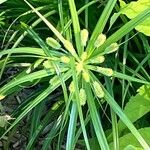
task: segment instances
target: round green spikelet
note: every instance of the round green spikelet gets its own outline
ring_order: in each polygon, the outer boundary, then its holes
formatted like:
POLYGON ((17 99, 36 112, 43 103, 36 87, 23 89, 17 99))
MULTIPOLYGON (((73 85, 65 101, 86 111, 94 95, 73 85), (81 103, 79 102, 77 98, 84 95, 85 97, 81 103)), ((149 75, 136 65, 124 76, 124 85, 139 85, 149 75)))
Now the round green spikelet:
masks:
POLYGON ((51 47, 55 49, 60 49, 61 47, 61 46, 54 38, 50 37, 46 38, 46 43, 51 47))
POLYGON ((95 64, 103 63, 105 61, 105 57, 103 56, 98 56, 92 59, 90 59, 90 63, 95 64))
POLYGON ((66 56, 63 56, 59 59, 61 59, 61 62, 68 64, 70 62, 70 58, 66 56))
POLYGON ((97 67, 97 69, 96 70, 102 74, 110 77, 111 76, 113 76, 113 70, 111 68, 97 67))
POLYGON ((73 56, 76 55, 75 49, 74 48, 71 42, 67 40, 65 40, 64 45, 64 46, 73 56))
POLYGON ((87 29, 83 29, 82 31, 81 29, 81 42, 82 46, 86 46, 87 41, 88 39, 89 33, 87 29))
POLYGON ((52 79, 51 78, 49 82, 52 86, 53 85, 57 82, 58 82, 59 79, 58 76, 54 76, 52 79))
POLYGON ((96 81, 93 82, 94 91, 97 97, 99 98, 103 98, 104 97, 104 93, 103 89, 102 89, 100 84, 96 81))
POLYGON ((76 92, 75 91, 75 87, 73 81, 72 81, 69 86, 69 91, 72 93, 76 92))
POLYGON ((97 37, 97 38, 94 44, 95 47, 97 48, 101 46, 103 43, 104 45, 104 43, 106 40, 106 35, 102 33, 97 37))
POLYGON ((52 63, 48 60, 45 60, 43 63, 44 68, 48 69, 53 68, 53 67, 52 63))
POLYGON ((79 75, 83 70, 83 61, 79 61, 81 62, 76 63, 76 67, 77 75, 79 75))
POLYGON ((112 43, 110 46, 105 49, 104 53, 107 54, 112 53, 118 50, 119 49, 119 45, 116 43, 112 43))
POLYGON ((80 98, 80 102, 81 106, 84 106, 86 103, 86 99, 87 99, 85 90, 82 88, 81 87, 79 94, 80 98))
POLYGON ((84 61, 86 60, 88 55, 87 56, 87 52, 83 52, 81 56, 81 60, 84 61))
POLYGON ((90 76, 88 72, 89 71, 83 70, 82 75, 83 79, 87 82, 90 82, 90 76))

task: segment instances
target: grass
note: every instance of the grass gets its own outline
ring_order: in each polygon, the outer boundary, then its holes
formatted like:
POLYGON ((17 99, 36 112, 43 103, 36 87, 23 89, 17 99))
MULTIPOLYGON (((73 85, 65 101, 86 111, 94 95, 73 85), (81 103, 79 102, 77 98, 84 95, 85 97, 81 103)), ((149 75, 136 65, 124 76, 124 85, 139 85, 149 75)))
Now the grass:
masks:
MULTIPOLYGON (((146 150, 150 149, 149 135, 145 134, 150 123, 146 117, 150 111, 149 109, 139 109, 140 113, 135 116, 125 110, 128 109, 134 114, 132 97, 137 95, 137 89, 141 95, 141 99, 150 99, 149 94, 150 78, 148 70, 150 65, 149 58, 149 49, 150 47, 147 36, 134 30, 137 25, 150 16, 150 12, 149 8, 144 11, 129 21, 125 16, 121 16, 114 22, 109 30, 110 20, 118 5, 117 0, 110 0, 102 2, 98 0, 88 1, 88 0, 77 2, 73 0, 63 1, 61 0, 53 2, 36 0, 35 2, 25 0, 21 2, 17 0, 2 2, 2 10, 0 10, 0 24, 2 36, 0 38, 2 42, 0 53, 1 58, 0 63, 0 76, 1 80, 0 85, 1 114, 0 127, 0 132, 3 149, 11 149, 19 141, 18 147, 25 149, 35 149, 39 146, 41 150, 54 149, 58 150, 63 149, 71 150, 76 149, 87 149, 116 150, 132 148, 140 148, 146 150), (11 97, 15 105, 8 113, 5 109, 11 107, 7 104, 11 97), (13 142, 17 132, 23 138, 13 142), (145 87, 143 91, 146 94, 141 94, 141 87, 145 87), (126 126, 122 128, 119 122, 121 122, 126 126), (129 135, 130 141, 124 138, 129 135), (23 94, 29 89, 29 94, 23 94), (50 36, 52 41, 47 42, 50 36), (101 42, 100 47, 96 44, 101 42), (11 76, 8 75, 10 69, 11 76), (82 35, 83 31, 87 32, 82 35), (16 9, 19 6, 20 10, 16 9), (6 115, 10 116, 7 119, 6 115), (20 130, 20 125, 23 130, 20 130), (23 137, 26 137, 24 142, 23 137), (12 72, 17 69, 15 73, 12 72), (104 38, 106 33, 106 39, 104 38)), ((138 99, 134 105, 138 105, 138 99)))

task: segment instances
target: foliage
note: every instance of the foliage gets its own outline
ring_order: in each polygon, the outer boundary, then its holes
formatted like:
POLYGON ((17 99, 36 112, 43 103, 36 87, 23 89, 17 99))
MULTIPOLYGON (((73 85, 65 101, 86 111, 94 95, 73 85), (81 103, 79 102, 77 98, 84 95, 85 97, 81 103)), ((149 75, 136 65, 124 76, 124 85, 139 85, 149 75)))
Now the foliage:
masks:
MULTIPOLYGON (((0 86, 0 99, 3 107, 9 107, 6 102, 18 102, 11 112, 1 111, 1 126, 0 135, 3 142, 4 149, 11 147, 11 143, 15 132, 23 135, 18 126, 25 127, 25 135, 27 138, 23 145, 27 149, 36 149, 36 144, 41 150, 52 149, 63 149, 72 150, 77 148, 81 149, 85 148, 89 150, 96 147, 103 150, 113 149, 118 150, 123 148, 128 149, 142 148, 148 150, 149 144, 146 125, 138 127, 137 123, 145 114, 149 113, 149 93, 150 77, 147 71, 150 65, 149 58, 149 44, 146 36, 141 34, 136 35, 132 30, 137 27, 144 21, 149 20, 150 9, 148 8, 141 11, 128 22, 124 17, 120 16, 120 20, 116 22, 119 15, 111 17, 112 13, 118 10, 117 0, 101 1, 97 0, 89 1, 76 1, 72 0, 64 1, 51 1, 43 0, 25 1, 13 0, 2 3, 0 13, 4 11, 5 25, 1 27, 2 37, 0 56, 0 77, 1 81, 0 86), (138 93, 135 97, 131 97, 139 87, 138 93), (132 143, 126 143, 130 138, 132 143), (22 95, 29 90, 28 94, 22 95), (137 48, 136 52, 133 50, 137 48), (23 122, 26 122, 24 126, 23 122), (92 23, 91 19, 92 14, 92 23)), ((121 8, 123 14, 124 9, 121 8)))
MULTIPOLYGON (((124 109, 124 112, 132 122, 134 122, 141 118, 150 111, 149 109, 150 101, 150 86, 148 85, 147 85, 140 87, 138 90, 138 94, 136 96, 132 96, 129 101, 126 105, 124 109)), ((120 131, 124 129, 125 126, 120 122, 122 121, 119 121, 119 127, 120 131)))
MULTIPOLYGON (((124 150, 129 149, 129 148, 130 147, 126 148, 128 143, 129 146, 130 145, 134 145, 132 146, 136 147, 138 148, 137 149, 138 150, 138 149, 142 149, 142 148, 139 143, 131 133, 129 133, 119 138, 120 148, 121 149, 126 149, 124 150)), ((139 129, 139 131, 143 136, 145 140, 146 140, 149 145, 150 141, 149 143, 150 134, 149 136, 150 128, 148 128, 150 127, 146 128, 139 129)), ((110 148, 112 148, 112 142, 110 145, 110 148)), ((136 149, 137 148, 134 148, 135 150, 136 150, 136 149)))
MULTIPOLYGON (((150 1, 148 0, 139 0, 135 2, 134 1, 128 4, 127 5, 124 1, 120 0, 121 8, 120 12, 122 13, 120 14, 124 14, 130 19, 131 19, 135 17, 143 11, 149 8, 150 10, 150 1)), ((148 36, 150 36, 150 17, 149 17, 146 19, 141 23, 137 26, 135 28, 136 30, 145 34, 148 36)))

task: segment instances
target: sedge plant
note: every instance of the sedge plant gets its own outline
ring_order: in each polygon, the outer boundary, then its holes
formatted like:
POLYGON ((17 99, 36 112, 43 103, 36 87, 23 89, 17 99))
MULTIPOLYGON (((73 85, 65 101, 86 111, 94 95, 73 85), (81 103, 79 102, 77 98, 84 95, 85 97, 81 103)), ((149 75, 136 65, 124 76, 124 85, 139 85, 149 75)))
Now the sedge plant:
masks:
MULTIPOLYGON (((18 36, 18 31, 12 36, 4 49, 0 51, 1 61, 0 59, 1 79, 8 67, 16 68, 16 66, 20 68, 18 73, 10 80, 1 84, 0 91, 0 101, 5 101, 9 95, 16 94, 27 87, 34 87, 36 88, 24 101, 20 103, 17 109, 13 111, 11 115, 12 119, 5 129, 1 131, 1 139, 6 140, 8 145, 11 137, 17 130, 20 121, 26 118, 30 127, 26 145, 26 149, 33 149, 40 136, 46 132, 41 148, 43 150, 50 149, 54 143, 54 149, 60 150, 64 145, 66 150, 72 150, 78 147, 85 147, 89 150, 93 147, 93 139, 97 144, 97 149, 106 150, 112 149, 119 150, 119 137, 118 118, 123 122, 126 127, 138 142, 141 148, 145 150, 149 150, 150 148, 147 142, 132 122, 124 112, 125 95, 128 91, 126 90, 135 83, 143 85, 150 85, 149 76, 143 66, 149 57, 145 58, 144 62, 137 68, 137 72, 142 69, 147 80, 138 73, 135 73, 133 69, 128 68, 117 59, 112 60, 110 56, 116 57, 120 52, 124 45, 124 51, 123 55, 126 59, 127 44, 129 40, 129 34, 133 29, 143 21, 150 16, 150 8, 146 9, 134 18, 129 21, 123 18, 123 24, 114 32, 110 30, 107 35, 106 29, 110 18, 117 5, 117 0, 109 0, 102 5, 100 16, 93 30, 91 32, 89 18, 90 8, 95 4, 99 4, 99 0, 88 1, 86 0, 83 6, 77 11, 77 3, 73 0, 68 0, 63 4, 63 0, 58 0, 57 4, 58 10, 54 9, 45 13, 46 6, 35 8, 34 3, 24 0, 23 2, 29 10, 17 18, 16 20, 23 16, 27 16, 27 21, 22 19, 20 23, 21 29, 23 33, 18 36), (115 98, 115 94, 113 88, 116 80, 122 84, 122 107, 115 98), (34 28, 42 22, 44 22, 51 36, 44 37, 44 39, 38 34, 34 28), (59 22, 56 26, 47 18, 55 14, 59 14, 59 22), (103 119, 104 115, 109 121, 111 126, 111 133, 107 133, 103 119), (28 17, 29 13, 33 16, 38 16, 38 19, 31 23, 28 17), (29 40, 25 46, 21 46, 22 41, 32 37, 32 42, 29 40), (11 42, 15 35, 16 40, 11 47, 11 42), (84 14, 84 22, 79 15, 80 13, 84 14), (67 5, 69 8, 70 12, 64 10, 67 5), (27 45, 37 42, 33 47, 27 45), (123 70, 115 68, 118 64, 123 70), (45 105, 53 101, 50 107, 45 105), (103 106, 107 106, 107 112, 103 106), (126 36, 124 42, 124 36, 126 36)), ((135 61, 134 55, 130 54, 135 61)))

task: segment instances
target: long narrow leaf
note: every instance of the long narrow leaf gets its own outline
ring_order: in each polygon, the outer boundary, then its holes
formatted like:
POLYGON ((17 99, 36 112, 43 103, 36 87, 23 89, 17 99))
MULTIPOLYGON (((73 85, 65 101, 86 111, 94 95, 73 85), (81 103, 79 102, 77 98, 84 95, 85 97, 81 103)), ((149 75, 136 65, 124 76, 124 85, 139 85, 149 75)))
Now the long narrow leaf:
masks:
POLYGON ((106 40, 106 41, 100 48, 95 51, 94 52, 91 57, 97 56, 97 55, 101 53, 111 44, 116 42, 120 39, 125 35, 135 28, 135 27, 143 21, 148 17, 150 16, 150 10, 149 8, 147 9, 133 19, 131 20, 118 30, 106 40))
POLYGON ((108 141, 107 143, 106 137, 104 133, 100 119, 100 117, 97 111, 96 106, 94 101, 94 97, 93 97, 90 85, 87 83, 86 82, 85 87, 87 95, 87 100, 90 112, 90 114, 92 121, 95 132, 100 146, 102 150, 109 150, 108 141))
MULTIPOLYGON (((32 101, 31 105, 26 108, 15 120, 12 124, 5 132, 2 136, 2 137, 12 129, 19 121, 23 118, 37 105, 42 101, 52 92, 58 87, 59 87, 61 83, 59 79, 58 81, 53 84, 55 85, 51 85, 47 88, 36 98, 32 101)), ((68 72, 63 75, 62 75, 65 82, 71 75, 70 74, 70 71, 68 71, 68 72)))
POLYGON ((99 19, 97 24, 93 32, 88 45, 86 49, 86 50, 89 54, 90 55, 92 54, 94 47, 93 49, 94 43, 96 40, 99 34, 102 33, 108 20, 111 13, 115 5, 117 0, 109 0, 103 12, 102 13, 102 14, 99 19))
POLYGON ((77 118, 78 113, 77 108, 77 106, 75 102, 73 102, 71 110, 70 118, 68 130, 67 137, 66 150, 72 150, 74 149, 73 145, 74 146, 75 130, 76 130, 77 118))
POLYGON ((74 0, 68 0, 71 14, 73 25, 74 32, 75 36, 76 46, 79 54, 80 56, 82 52, 81 41, 80 32, 80 28, 78 16, 76 9, 75 3, 74 0))

